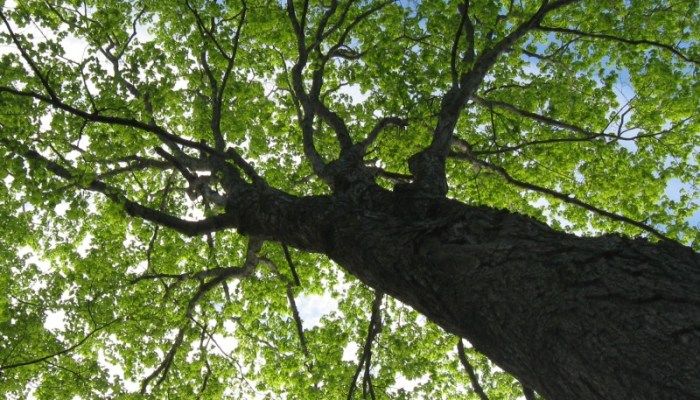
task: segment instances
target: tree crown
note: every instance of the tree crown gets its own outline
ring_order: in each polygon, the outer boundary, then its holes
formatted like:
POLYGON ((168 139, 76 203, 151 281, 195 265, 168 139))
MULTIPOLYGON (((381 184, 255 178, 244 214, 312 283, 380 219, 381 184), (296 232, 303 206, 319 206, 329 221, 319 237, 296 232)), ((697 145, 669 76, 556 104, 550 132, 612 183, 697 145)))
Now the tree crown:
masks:
POLYGON ((404 305, 369 288, 337 267, 318 249, 249 234, 225 217, 231 208, 242 207, 248 192, 283 192, 292 197, 337 196, 359 205, 368 186, 429 197, 447 196, 469 204, 508 209, 582 235, 611 232, 698 245, 697 213, 699 19, 696 0, 583 2, 571 0, 355 1, 277 1, 134 0, 128 1, 22 0, 2 6, 0 37, 0 172, 5 188, 0 194, 0 214, 5 226, 0 239, 0 394, 49 398, 138 397, 141 391, 160 397, 329 398, 389 397, 394 398, 481 396, 512 399, 521 393, 516 381, 471 348, 455 350, 455 339, 404 305), (461 370, 472 363, 485 388, 481 389, 461 370), (318 310, 319 298, 331 306, 318 310))

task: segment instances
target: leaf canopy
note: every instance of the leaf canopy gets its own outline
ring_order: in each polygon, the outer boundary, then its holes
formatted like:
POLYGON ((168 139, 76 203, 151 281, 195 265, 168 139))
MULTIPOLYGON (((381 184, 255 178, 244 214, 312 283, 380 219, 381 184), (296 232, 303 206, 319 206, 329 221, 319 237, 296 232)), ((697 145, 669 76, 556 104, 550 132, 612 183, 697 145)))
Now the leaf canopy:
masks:
MULTIPOLYGON (((140 390, 158 398, 346 398, 354 386, 356 398, 479 398, 457 355, 456 339, 396 300, 379 296, 323 256, 245 237, 230 229, 190 237, 129 215, 133 203, 188 220, 214 216, 225 207, 199 183, 218 193, 227 185, 223 172, 201 162, 231 149, 238 156, 239 180, 264 179, 268 186, 299 196, 332 192, 313 162, 337 160, 345 145, 336 121, 341 120, 353 144, 379 132, 362 159, 386 189, 410 177, 408 158, 430 145, 444 98, 458 76, 474 69, 482 56, 518 29, 544 6, 537 0, 433 0, 300 2, 176 0, 2 0, 0 45, 0 219, 0 395, 10 399, 141 398, 140 390), (306 126, 304 98, 297 83, 325 108, 306 126), (370 359, 364 353, 368 333, 374 333, 370 359), (314 132, 310 151, 305 128, 314 132), (369 316, 376 302, 381 315, 369 316)), ((700 17, 696 0, 571 2, 550 12, 500 52, 459 115, 446 168, 450 196, 466 203, 507 209, 532 216, 558 228, 585 235, 606 232, 647 236, 646 225, 688 245, 699 246, 698 207, 700 17)), ((490 399, 514 399, 522 394, 519 382, 467 346, 467 356, 490 399)))

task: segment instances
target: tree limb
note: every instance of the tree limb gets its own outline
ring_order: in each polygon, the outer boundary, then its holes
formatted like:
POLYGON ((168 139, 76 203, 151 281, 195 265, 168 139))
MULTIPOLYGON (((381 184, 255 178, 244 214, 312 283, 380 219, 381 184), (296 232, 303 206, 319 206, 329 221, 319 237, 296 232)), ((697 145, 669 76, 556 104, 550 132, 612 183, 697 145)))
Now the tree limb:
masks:
POLYGON ((179 330, 175 339, 168 352, 158 367, 142 380, 140 393, 145 394, 148 386, 151 381, 160 375, 160 377, 156 382, 156 386, 160 385, 166 378, 175 356, 179 348, 182 345, 186 331, 189 327, 189 322, 194 319, 193 314, 194 308, 204 295, 212 289, 227 279, 233 276, 241 277, 246 276, 250 273, 257 264, 259 259, 257 254, 262 246, 263 242, 260 238, 251 237, 248 241, 246 256, 243 266, 237 268, 223 269, 211 279, 209 281, 200 283, 198 290, 189 301, 186 310, 185 316, 186 321, 179 330))
POLYGON ((30 67, 33 72, 40 81, 42 85, 48 94, 50 99, 54 100, 58 100, 57 94, 50 84, 48 78, 43 73, 21 43, 17 35, 16 35, 9 22, 2 11, 0 9, 0 19, 2 19, 8 31, 13 42, 26 62, 30 67))
MULTIPOLYGON (((370 319, 365 342, 361 356, 356 369, 351 380, 347 396, 347 400, 352 400, 356 387, 356 383, 360 373, 365 365, 371 362, 372 349, 372 344, 376 336, 379 332, 381 328, 381 323, 380 308, 383 297, 383 293, 375 290, 375 296, 372 305, 370 319)), ((367 366, 367 370, 369 370, 369 366, 367 366)))
POLYGON ((534 390, 527 386, 521 383, 523 394, 526 400, 536 400, 536 396, 534 390))
POLYGON ((476 59, 471 69, 461 74, 458 85, 454 85, 442 96, 440 109, 432 140, 429 146, 413 156, 409 163, 412 172, 416 178, 415 183, 420 190, 443 196, 447 193, 447 185, 445 175, 445 160, 449 152, 455 128, 462 108, 477 90, 488 72, 495 63, 500 55, 506 51, 518 40, 524 36, 540 22, 550 12, 579 0, 558 0, 551 2, 545 1, 535 13, 492 47, 483 51, 476 59))
POLYGON ((601 33, 587 32, 572 28, 544 26, 539 24, 535 28, 547 32, 553 32, 567 34, 572 34, 585 37, 608 40, 631 45, 645 45, 662 49, 672 53, 685 61, 698 65, 700 65, 700 60, 689 57, 673 46, 656 41, 647 39, 630 39, 609 34, 601 33))
POLYGON ((398 117, 384 117, 377 122, 374 127, 367 136, 360 144, 364 151, 375 141, 380 133, 385 129, 390 126, 404 127, 408 126, 408 120, 398 117))
POLYGON ((103 325, 97 327, 88 333, 84 338, 77 342, 73 345, 69 347, 54 353, 48 355, 33 359, 25 361, 4 365, 0 365, 0 371, 2 371, 20 367, 33 364, 39 363, 64 354, 68 353, 72 351, 83 344, 95 334, 109 326, 121 320, 119 317, 103 325))
POLYGON ((627 223, 650 233, 660 239, 676 243, 676 241, 666 236, 656 229, 644 223, 636 221, 630 218, 605 210, 584 202, 570 195, 561 193, 557 191, 519 180, 513 177, 502 167, 486 161, 477 158, 467 150, 463 153, 455 154, 456 158, 463 158, 495 172, 502 177, 508 182, 518 187, 546 194, 564 202, 575 205, 599 215, 609 218, 616 221, 627 223))
MULTIPOLYGON (((116 188, 96 179, 93 179, 81 186, 81 188, 101 193, 116 203, 122 204, 127 214, 174 229, 186 235, 193 236, 230 227, 230 221, 226 214, 220 214, 196 221, 185 220, 163 212, 140 204, 127 198, 116 188)), ((26 158, 42 163, 53 174, 64 179, 73 181, 78 178, 67 168, 46 158, 34 150, 28 149, 17 149, 17 144, 5 139, 0 139, 0 143, 4 144, 9 148, 26 158)))
POLYGON ((287 245, 286 244, 282 244, 284 255, 290 269, 293 279, 295 285, 297 286, 301 286, 301 283, 295 267, 293 262, 287 245))
POLYGON ((482 400, 489 400, 489 399, 480 383, 473 367, 469 361, 465 352, 464 345, 462 339, 458 337, 457 348, 458 356, 460 361, 467 373, 469 377, 472 387, 474 391, 478 396, 482 400))

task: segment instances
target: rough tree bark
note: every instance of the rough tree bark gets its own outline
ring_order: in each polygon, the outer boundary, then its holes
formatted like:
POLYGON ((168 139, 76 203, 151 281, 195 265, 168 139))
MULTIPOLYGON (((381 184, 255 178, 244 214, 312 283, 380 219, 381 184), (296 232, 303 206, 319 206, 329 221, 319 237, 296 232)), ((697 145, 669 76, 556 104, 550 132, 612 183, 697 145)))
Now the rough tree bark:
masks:
POLYGON ((410 305, 448 331, 466 338, 480 351, 548 399, 700 399, 700 256, 687 248, 671 243, 652 243, 642 239, 633 240, 614 235, 586 239, 554 230, 535 220, 503 210, 470 206, 450 199, 422 197, 410 191, 387 191, 373 185, 353 194, 298 198, 269 189, 249 189, 239 192, 226 211, 227 226, 235 226, 242 232, 288 243, 304 250, 324 253, 369 286, 389 294, 410 305))

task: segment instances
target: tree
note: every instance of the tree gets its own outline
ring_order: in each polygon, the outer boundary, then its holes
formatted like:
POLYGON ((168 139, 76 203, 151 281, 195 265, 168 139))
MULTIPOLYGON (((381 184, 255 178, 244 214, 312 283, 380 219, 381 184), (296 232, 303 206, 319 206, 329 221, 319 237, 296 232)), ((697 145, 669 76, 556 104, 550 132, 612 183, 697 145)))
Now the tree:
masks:
POLYGON ((0 169, 6 189, 0 195, 2 221, 0 269, 0 393, 11 398, 138 398, 145 393, 164 398, 460 398, 535 398, 535 392, 547 399, 700 399, 700 256, 692 248, 698 244, 697 215, 699 17, 696 0, 587 2, 572 0, 351 1, 61 0, 6 0, 2 9, 0 93, 0 169), (316 323, 309 320, 307 303, 321 298, 336 304, 316 323))

